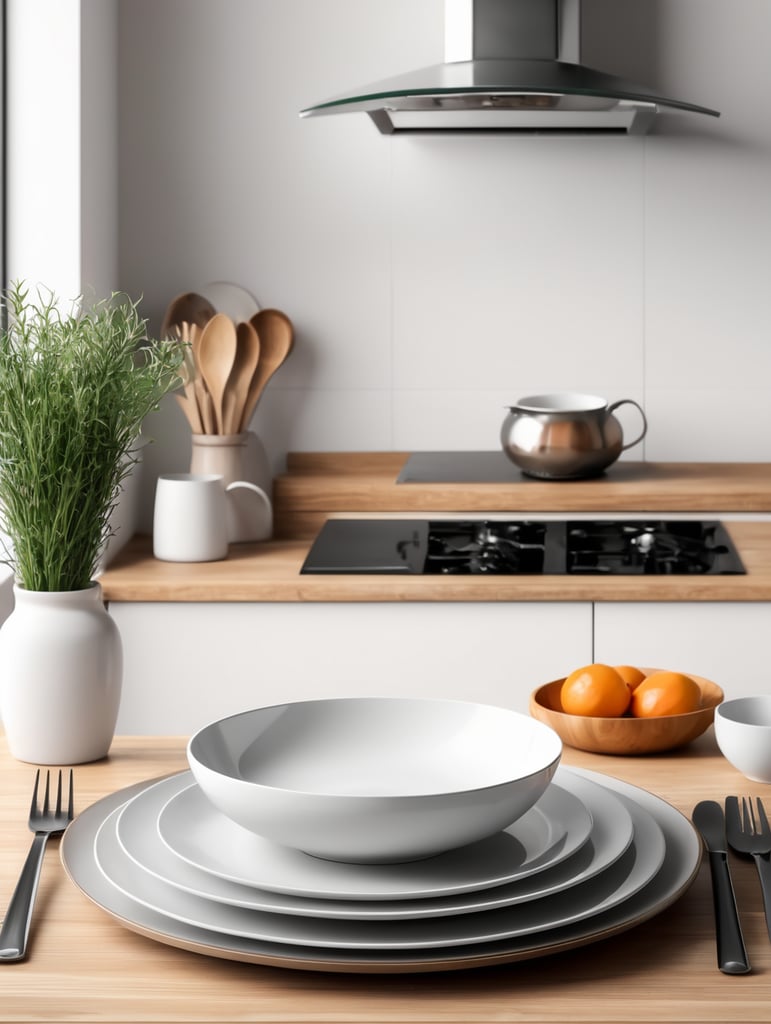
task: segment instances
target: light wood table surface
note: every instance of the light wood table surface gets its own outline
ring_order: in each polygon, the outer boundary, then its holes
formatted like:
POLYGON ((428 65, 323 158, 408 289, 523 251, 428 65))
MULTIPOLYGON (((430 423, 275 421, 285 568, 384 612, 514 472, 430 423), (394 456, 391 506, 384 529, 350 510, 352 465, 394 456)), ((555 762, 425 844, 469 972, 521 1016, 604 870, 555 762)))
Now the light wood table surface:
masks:
MULTIPOLYGON (((0 1021, 245 1021, 340 1024, 356 1022, 559 1022, 662 1021, 771 1022, 771 951, 754 864, 731 857, 733 876, 753 972, 744 976, 726 976, 717 971, 709 873, 705 863, 692 886, 675 904, 651 920, 620 935, 569 952, 498 967, 438 974, 378 975, 311 973, 214 959, 162 944, 127 930, 83 896, 65 876, 54 840, 46 855, 27 962, 0 966, 0 1021)), ((747 782, 719 755, 711 730, 683 752, 646 758, 611 758, 565 749, 564 763, 607 773, 659 794, 687 815, 701 798, 721 799, 732 793, 771 796, 771 788, 747 782)), ((186 768, 185 738, 118 737, 107 760, 75 768, 76 811, 124 786, 186 768)), ((35 768, 11 759, 0 736, 0 903, 7 904, 31 839, 26 822, 35 768)))

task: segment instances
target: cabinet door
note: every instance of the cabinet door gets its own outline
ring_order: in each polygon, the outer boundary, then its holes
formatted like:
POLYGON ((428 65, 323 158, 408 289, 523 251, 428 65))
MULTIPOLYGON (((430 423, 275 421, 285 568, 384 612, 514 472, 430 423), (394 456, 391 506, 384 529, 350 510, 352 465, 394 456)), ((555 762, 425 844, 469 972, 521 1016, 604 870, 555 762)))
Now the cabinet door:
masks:
POLYGON ((767 650, 768 639, 771 634, 771 604, 764 602, 751 603, 717 602, 659 602, 651 603, 595 604, 595 660, 612 664, 635 664, 691 672, 713 680, 731 697, 771 692, 767 650))
POLYGON ((591 648, 591 604, 558 603, 297 603, 275 604, 232 603, 112 603, 109 608, 120 630, 124 647, 124 684, 117 732, 188 734, 209 721, 253 707, 309 698, 361 695, 379 695, 443 697, 492 703, 527 712, 530 690, 589 660, 591 648))

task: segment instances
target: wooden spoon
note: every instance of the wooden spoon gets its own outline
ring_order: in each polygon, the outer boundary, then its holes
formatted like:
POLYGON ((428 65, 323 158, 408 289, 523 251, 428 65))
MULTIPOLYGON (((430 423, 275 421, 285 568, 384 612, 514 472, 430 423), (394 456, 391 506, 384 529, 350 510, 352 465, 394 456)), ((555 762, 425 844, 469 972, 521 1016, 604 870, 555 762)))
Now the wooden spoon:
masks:
POLYGON ((193 292, 179 294, 169 305, 164 316, 160 335, 162 339, 172 336, 175 326, 184 323, 193 324, 201 328, 216 314, 216 310, 206 298, 193 292))
POLYGON ((292 322, 284 313, 275 309, 262 309, 249 320, 259 337, 260 349, 260 358, 249 388, 248 396, 245 404, 240 427, 242 431, 247 428, 252 415, 267 383, 291 352, 294 338, 292 322))
POLYGON ((212 435, 217 433, 216 421, 211 396, 207 390, 200 376, 195 382, 195 396, 203 427, 203 433, 212 435))
POLYGON ((249 388, 260 358, 260 340, 252 324, 248 322, 241 322, 236 327, 237 347, 236 356, 226 388, 223 411, 224 433, 235 434, 240 432, 243 414, 249 392, 249 388))
POLYGON ((197 402, 185 394, 175 393, 174 396, 181 407, 188 421, 193 433, 198 434, 202 434, 204 429, 197 402))
POLYGON ((237 342, 235 325, 227 314, 216 314, 205 326, 201 332, 198 355, 201 376, 211 397, 217 433, 223 434, 223 405, 226 386, 236 358, 237 342))
POLYGON ((199 368, 199 362, 200 340, 203 327, 195 324, 188 324, 189 338, 193 360, 197 369, 199 368))
POLYGON ((180 339, 185 347, 182 364, 180 370, 180 377, 185 395, 174 394, 190 425, 193 433, 202 434, 204 430, 200 406, 196 392, 196 385, 198 374, 198 368, 193 356, 190 338, 191 330, 199 330, 186 322, 174 326, 173 331, 180 339))

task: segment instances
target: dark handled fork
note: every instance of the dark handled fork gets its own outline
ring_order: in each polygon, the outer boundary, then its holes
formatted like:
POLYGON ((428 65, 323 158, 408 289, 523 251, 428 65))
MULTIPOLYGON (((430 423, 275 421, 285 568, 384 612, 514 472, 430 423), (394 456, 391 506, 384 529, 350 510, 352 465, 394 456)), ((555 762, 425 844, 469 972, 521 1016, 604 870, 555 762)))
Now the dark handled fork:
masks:
POLYGON ((752 856, 756 864, 761 884, 767 929, 771 938, 771 828, 761 800, 756 799, 757 813, 753 807, 752 799, 741 798, 741 807, 737 797, 728 796, 725 803, 727 839, 731 848, 738 853, 752 856))
POLYGON ((43 805, 41 810, 38 805, 38 794, 41 769, 37 769, 29 818, 29 828, 35 835, 0 931, 0 963, 15 962, 25 959, 32 914, 46 844, 49 836, 62 833, 73 818, 73 774, 71 768, 69 774, 69 792, 66 809, 62 805, 62 772, 59 770, 56 805, 52 812, 50 804, 50 772, 47 772, 43 805))

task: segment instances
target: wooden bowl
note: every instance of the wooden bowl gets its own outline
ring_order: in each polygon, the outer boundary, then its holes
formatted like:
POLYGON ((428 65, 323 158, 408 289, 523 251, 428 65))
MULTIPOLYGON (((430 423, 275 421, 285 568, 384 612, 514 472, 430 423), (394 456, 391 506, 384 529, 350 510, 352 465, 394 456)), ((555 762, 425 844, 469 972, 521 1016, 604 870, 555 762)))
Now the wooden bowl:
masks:
MULTIPOLYGON (((724 699, 722 688, 707 679, 688 673, 699 685, 702 695, 702 707, 695 711, 683 714, 650 718, 636 718, 629 716, 607 718, 582 716, 565 713, 561 708, 560 693, 564 678, 547 683, 534 690, 530 698, 530 712, 532 716, 554 729, 566 745, 590 752, 619 755, 641 755, 673 749, 688 743, 703 733, 713 723, 715 707, 724 699)), ((647 676, 656 669, 642 668, 647 676)))

